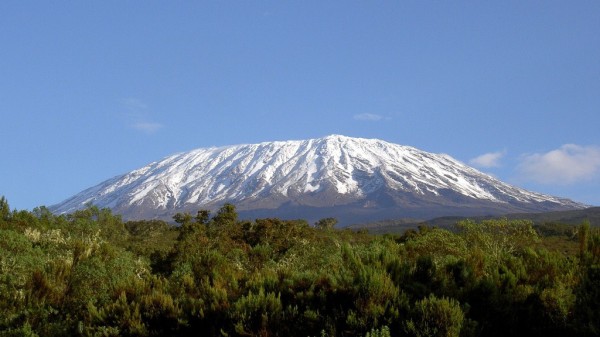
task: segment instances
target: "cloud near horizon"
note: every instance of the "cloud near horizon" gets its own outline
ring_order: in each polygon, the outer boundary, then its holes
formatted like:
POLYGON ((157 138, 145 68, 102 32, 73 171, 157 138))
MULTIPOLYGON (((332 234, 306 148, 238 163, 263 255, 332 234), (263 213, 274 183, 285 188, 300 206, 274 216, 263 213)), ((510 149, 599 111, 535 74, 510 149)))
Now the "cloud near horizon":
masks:
POLYGON ((364 121, 379 121, 385 118, 381 115, 369 113, 363 113, 361 114, 357 114, 353 116, 354 121, 355 120, 364 121))
POLYGON ((474 158, 469 161, 472 165, 479 167, 485 168, 500 167, 500 161, 506 153, 506 150, 502 151, 486 153, 474 158))
POLYGON ((567 185, 589 180, 600 177, 600 147, 596 146, 583 146, 572 144, 565 144, 559 148, 545 153, 536 153, 523 156, 517 170, 521 178, 543 184, 550 184, 567 185))

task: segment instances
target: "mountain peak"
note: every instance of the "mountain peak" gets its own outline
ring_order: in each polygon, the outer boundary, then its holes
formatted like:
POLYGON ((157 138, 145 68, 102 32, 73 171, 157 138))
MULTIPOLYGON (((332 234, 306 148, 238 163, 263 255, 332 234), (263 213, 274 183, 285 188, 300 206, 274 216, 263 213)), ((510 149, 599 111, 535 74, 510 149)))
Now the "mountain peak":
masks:
POLYGON ((333 141, 342 142, 350 140, 363 140, 363 138, 355 138, 342 135, 338 134, 330 134, 332 135, 328 135, 322 138, 321 139, 325 141, 333 141))
POLYGON ((90 202, 102 207, 112 208, 126 218, 169 217, 176 212, 218 207, 226 202, 231 202, 250 215, 274 216, 310 218, 322 215, 372 220, 400 216, 471 215, 507 212, 581 208, 582 205, 568 200, 527 191, 504 183, 467 166, 447 155, 434 154, 376 139, 353 138, 341 135, 330 135, 322 138, 305 140, 269 142, 198 149, 168 157, 88 189, 52 208, 55 212, 72 212, 90 202))

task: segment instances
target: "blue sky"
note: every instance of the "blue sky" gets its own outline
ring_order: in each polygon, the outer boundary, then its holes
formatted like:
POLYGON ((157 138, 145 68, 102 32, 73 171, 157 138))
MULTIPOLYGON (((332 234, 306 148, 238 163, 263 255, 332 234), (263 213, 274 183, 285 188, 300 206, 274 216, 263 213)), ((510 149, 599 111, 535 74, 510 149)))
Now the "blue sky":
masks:
POLYGON ((378 2, 356 1, 12 1, 0 1, 0 131, 1 139, 0 190, 13 208, 24 209, 57 203, 84 189, 174 153, 202 147, 279 140, 316 138, 332 134, 381 139, 437 153, 446 153, 504 181, 539 192, 557 195, 600 206, 600 1, 382 1, 378 2))

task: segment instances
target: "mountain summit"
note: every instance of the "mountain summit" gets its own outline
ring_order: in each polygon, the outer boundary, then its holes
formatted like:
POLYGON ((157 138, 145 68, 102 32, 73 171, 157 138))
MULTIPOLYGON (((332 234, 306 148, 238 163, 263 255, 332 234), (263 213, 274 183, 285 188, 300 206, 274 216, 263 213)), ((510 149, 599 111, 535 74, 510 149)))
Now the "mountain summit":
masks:
POLYGON ((242 216, 316 219, 324 217, 336 217, 345 224, 390 218, 411 217, 429 218, 447 215, 478 215, 574 209, 586 207, 567 199, 540 194, 509 185, 476 170, 444 154, 435 154, 375 139, 354 138, 337 135, 322 138, 297 141, 281 141, 197 149, 192 151, 173 155, 126 174, 110 179, 86 190, 51 208, 56 213, 67 213, 84 207, 89 203, 102 207, 109 207, 127 219, 169 218, 177 212, 188 211, 193 213, 200 209, 215 209, 227 202, 235 204, 242 216))

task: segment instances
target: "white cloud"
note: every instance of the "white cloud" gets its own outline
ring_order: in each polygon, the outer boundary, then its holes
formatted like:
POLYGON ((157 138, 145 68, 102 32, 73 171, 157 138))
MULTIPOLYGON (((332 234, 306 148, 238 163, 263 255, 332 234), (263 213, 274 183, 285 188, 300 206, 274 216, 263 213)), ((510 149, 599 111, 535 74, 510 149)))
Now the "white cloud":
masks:
POLYGON ((557 149, 544 153, 539 153, 524 155, 518 168, 518 170, 522 178, 544 184, 557 184, 564 185, 571 184, 592 179, 600 176, 600 147, 594 146, 581 146, 573 144, 566 144, 557 149))
POLYGON ((148 134, 151 134, 156 132, 164 126, 160 123, 154 122, 149 117, 148 109, 149 107, 145 102, 139 99, 135 98, 126 98, 121 101, 126 110, 125 115, 129 122, 130 127, 148 134))
POLYGON ((127 98, 122 100, 123 104, 130 109, 135 110, 144 110, 148 108, 147 104, 141 100, 136 98, 127 98))
POLYGON ((506 151, 500 151, 496 152, 486 153, 474 158, 469 161, 472 165, 479 167, 486 168, 496 167, 500 166, 500 161, 506 153, 506 151))
POLYGON ((384 117, 380 115, 369 113, 365 113, 361 114, 357 114, 353 116, 354 121, 355 120, 366 121, 379 121, 383 119, 384 119, 384 117))
POLYGON ((144 132, 150 134, 155 132, 162 128, 163 126, 162 124, 153 122, 137 122, 139 123, 135 123, 131 126, 136 129, 144 132))

